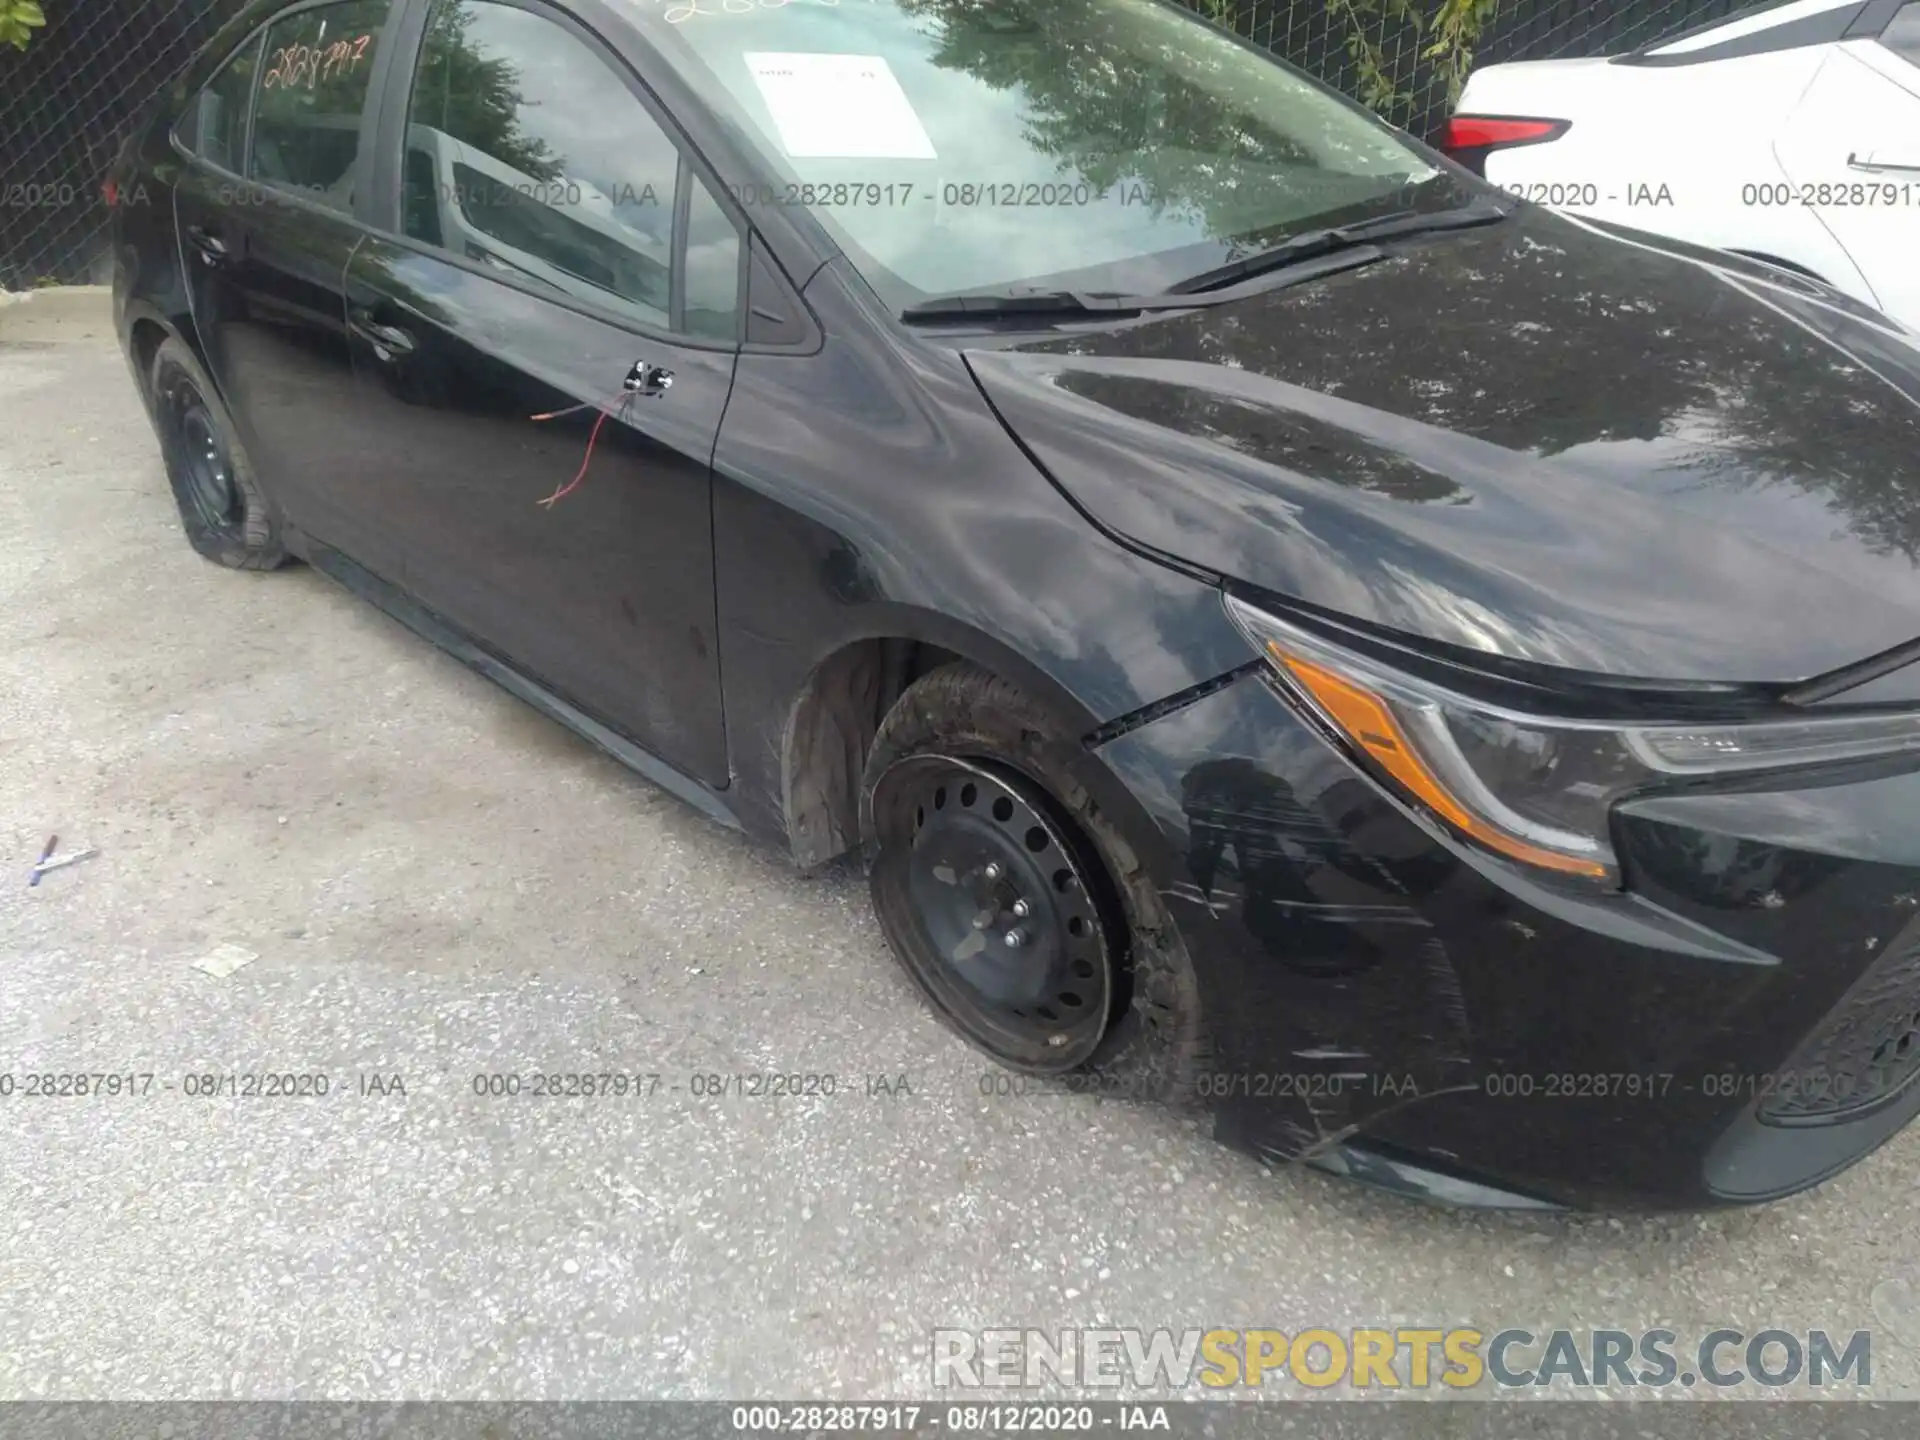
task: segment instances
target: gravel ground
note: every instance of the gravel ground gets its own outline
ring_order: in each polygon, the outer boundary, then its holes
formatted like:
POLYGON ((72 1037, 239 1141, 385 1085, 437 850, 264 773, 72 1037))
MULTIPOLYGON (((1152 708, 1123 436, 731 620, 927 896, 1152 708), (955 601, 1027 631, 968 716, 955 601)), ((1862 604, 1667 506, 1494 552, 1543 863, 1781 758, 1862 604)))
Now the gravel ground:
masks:
POLYGON ((0 1102, 0 1398, 303 1398, 926 1397, 933 1327, 1346 1327, 1404 1324, 1553 1328, 1873 1330, 1873 1396, 1920 1396, 1919 1131, 1814 1194, 1754 1211, 1647 1219, 1461 1215, 1413 1206, 1312 1174, 1268 1171, 1168 1112, 1089 1098, 983 1096, 981 1062, 931 1020, 893 970, 854 874, 799 880, 779 856, 716 828, 305 568, 261 577, 221 571, 188 551, 100 294, 73 292, 0 308, 0 857, 0 1073, 107 1071, 155 1075, 146 1095, 0 1102), (487 1099, 473 1093, 476 1073, 612 1070, 663 1077, 646 1099, 487 1099), (764 1070, 837 1075, 833 1098, 720 1100, 692 1094, 695 1074, 764 1070), (324 1074, 330 1094, 290 1100, 189 1097, 189 1074, 324 1074), (23 877, 49 832, 102 853, 30 890, 23 877), (225 944, 258 958, 222 979, 190 963, 225 944))

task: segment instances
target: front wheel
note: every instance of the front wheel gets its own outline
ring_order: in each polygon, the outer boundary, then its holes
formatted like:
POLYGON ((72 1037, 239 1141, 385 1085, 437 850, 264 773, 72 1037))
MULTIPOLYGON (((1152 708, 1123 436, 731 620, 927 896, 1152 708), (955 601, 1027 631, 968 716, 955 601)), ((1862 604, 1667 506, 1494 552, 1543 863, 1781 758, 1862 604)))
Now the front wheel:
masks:
POLYGON ((1143 864, 1077 776, 1089 761, 1082 748, 1019 689, 973 665, 961 662, 932 672, 911 685, 882 722, 866 768, 862 807, 875 909, 896 959, 939 1017, 968 1041, 1012 1069, 1045 1076, 1084 1072, 1094 1087, 1167 1100, 1186 1099, 1207 1047, 1192 964, 1143 864))

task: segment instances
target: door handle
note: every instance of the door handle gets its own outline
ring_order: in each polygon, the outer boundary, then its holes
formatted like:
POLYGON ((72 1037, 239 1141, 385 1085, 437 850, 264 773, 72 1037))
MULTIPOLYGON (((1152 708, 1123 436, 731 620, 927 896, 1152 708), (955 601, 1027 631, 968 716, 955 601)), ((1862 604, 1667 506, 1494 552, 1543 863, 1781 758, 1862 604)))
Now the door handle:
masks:
POLYGON ((1913 163, 1900 163, 1879 158, 1877 152, 1869 152, 1863 156, 1855 152, 1850 152, 1847 160, 1848 168, 1871 173, 1891 172, 1920 173, 1920 161, 1913 163))
POLYGON ((399 327, 376 322, 365 314, 355 316, 351 322, 352 331, 369 344, 377 357, 383 361, 390 361, 411 355, 417 347, 411 333, 399 327))
POLYGON ((192 225, 185 230, 189 241, 194 247, 204 263, 210 266, 221 265, 229 256, 229 249, 223 240, 202 226, 192 225))
POLYGON ((674 380, 673 371, 642 361, 636 361, 623 381, 623 388, 629 392, 650 397, 662 396, 672 387, 674 380))

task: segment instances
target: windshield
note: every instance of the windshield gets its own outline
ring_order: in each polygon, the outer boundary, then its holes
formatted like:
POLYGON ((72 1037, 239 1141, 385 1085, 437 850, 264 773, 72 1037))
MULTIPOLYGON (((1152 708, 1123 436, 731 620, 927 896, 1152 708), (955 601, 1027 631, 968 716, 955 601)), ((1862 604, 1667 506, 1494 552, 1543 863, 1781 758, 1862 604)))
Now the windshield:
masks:
POLYGON ((941 295, 1035 287, 1150 293, 1308 228, 1397 209, 1444 209, 1470 198, 1464 183, 1434 166, 1391 129, 1268 57, 1159 0, 624 0, 671 62, 757 142, 779 183, 739 197, 750 213, 759 205, 803 205, 818 217, 872 286, 899 309, 941 295))

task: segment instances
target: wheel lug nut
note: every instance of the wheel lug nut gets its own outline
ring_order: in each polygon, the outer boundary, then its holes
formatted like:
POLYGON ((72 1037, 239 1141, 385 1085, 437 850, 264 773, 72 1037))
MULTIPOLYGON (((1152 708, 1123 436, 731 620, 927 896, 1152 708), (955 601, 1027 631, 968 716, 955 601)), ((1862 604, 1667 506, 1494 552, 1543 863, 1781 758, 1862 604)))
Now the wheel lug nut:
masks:
POLYGON ((985 867, 983 873, 988 880, 998 880, 1003 873, 1000 865, 996 862, 989 862, 985 867))
POLYGON ((1025 899, 1016 899, 1011 906, 1011 911, 1016 917, 1027 918, 1031 912, 1031 907, 1025 899))
POLYGON ((1006 932, 1003 938, 1006 945, 1013 948, 1018 948, 1026 942, 1027 937, 1025 931, 1019 927, 1006 932))

